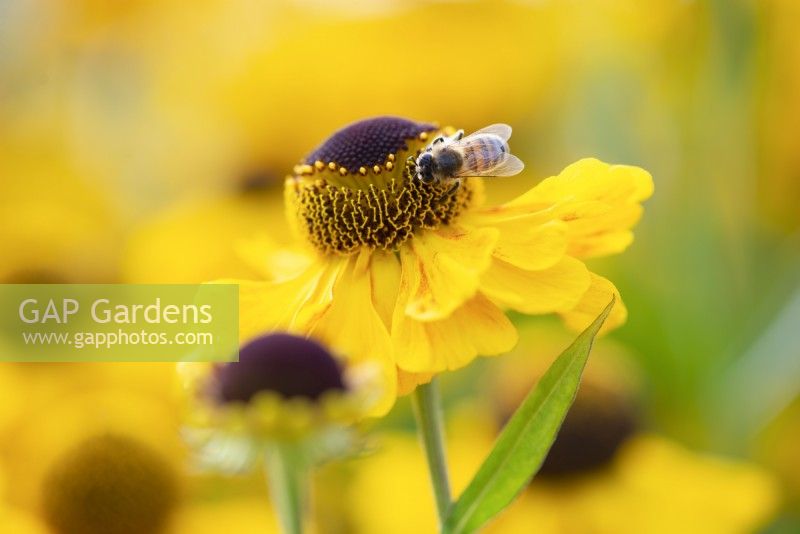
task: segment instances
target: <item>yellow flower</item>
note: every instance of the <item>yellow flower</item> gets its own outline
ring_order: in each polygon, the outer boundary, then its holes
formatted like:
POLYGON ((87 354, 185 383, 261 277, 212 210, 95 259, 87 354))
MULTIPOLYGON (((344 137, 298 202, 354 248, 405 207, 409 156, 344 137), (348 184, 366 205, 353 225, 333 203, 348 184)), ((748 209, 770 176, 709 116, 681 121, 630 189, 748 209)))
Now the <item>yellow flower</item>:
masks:
POLYGON ((260 268, 254 269, 236 253, 243 243, 272 242, 285 235, 286 223, 282 208, 280 190, 267 189, 226 195, 218 198, 188 201, 176 205, 138 226, 127 241, 123 258, 122 278, 128 283, 199 283, 213 278, 259 276, 264 270, 260 268))
POLYGON ((9 484, 5 496, 9 504, 36 515, 48 524, 48 531, 60 534, 102 532, 106 534, 149 531, 156 532, 156 525, 166 525, 172 512, 177 506, 177 489, 182 486, 181 463, 185 455, 178 431, 178 423, 172 391, 174 384, 173 368, 161 364, 106 364, 88 365, 68 364, 24 365, 5 364, 0 368, 7 378, 2 385, 12 388, 3 392, 19 398, 2 423, 3 443, 0 458, 9 484))
POLYGON ((674 442, 652 435, 637 435, 624 444, 606 470, 574 480, 535 482, 499 519, 489 532, 505 533, 525 531, 525 526, 536 525, 539 532, 632 534, 642 532, 663 533, 711 533, 752 532, 765 524, 773 514, 779 499, 778 488, 773 477, 755 464, 693 452, 674 442))
MULTIPOLYGON (((567 62, 563 50, 572 33, 563 31, 565 24, 573 25, 575 17, 567 18, 563 7, 550 2, 529 3, 487 0, 462 1, 456 10, 446 2, 382 2, 378 14, 363 5, 343 7, 344 2, 318 2, 310 9, 300 8, 296 3, 270 2, 271 10, 250 33, 250 47, 211 70, 205 55, 219 52, 217 47, 200 58, 195 43, 185 55, 199 65, 186 90, 177 94, 181 98, 194 91, 199 76, 204 86, 221 87, 213 96, 212 109, 220 109, 249 152, 275 165, 291 166, 303 152, 299 151, 345 122, 391 110, 400 115, 459 119, 465 127, 479 128, 501 113, 505 121, 526 121, 530 129, 568 78, 558 74, 567 62), (390 75, 399 64, 407 64, 400 75, 390 75)), ((227 17, 217 14, 213 27, 222 27, 229 20, 236 20, 235 31, 251 23, 250 6, 247 15, 235 17, 235 8, 229 6, 227 17)))
POLYGON ((143 532, 159 534, 165 531, 178 502, 178 475, 171 464, 156 451, 129 437, 107 434, 93 437, 81 443, 65 454, 48 474, 43 486, 42 508, 44 517, 57 534, 132 534, 143 532))
POLYGON ((69 462, 72 453, 98 437, 113 435, 152 451, 171 466, 179 465, 185 454, 178 430, 180 425, 173 405, 157 398, 122 389, 95 386, 91 391, 81 392, 60 389, 62 396, 23 414, 9 431, 8 437, 4 438, 3 458, 9 483, 15 489, 7 495, 11 502, 30 509, 41 509, 47 479, 69 462))
POLYGON ((26 147, 17 147, 0 136, 0 165, 3 169, 4 179, 0 181, 0 258, 0 283, 76 283, 107 282, 115 277, 120 228, 118 219, 109 206, 108 198, 89 182, 63 152, 51 151, 44 142, 40 152, 26 147))
MULTIPOLYGON (((499 206, 481 207, 482 181, 472 177, 451 194, 451 184, 424 184, 410 176, 404 161, 426 145, 438 131, 436 126, 389 117, 360 121, 336 133, 297 166, 286 184, 286 210, 299 236, 309 247, 309 259, 301 269, 279 273, 272 281, 240 282, 240 335, 245 340, 267 330, 281 329, 313 335, 340 352, 358 360, 380 360, 390 395, 375 409, 378 414, 391 408, 398 382, 405 388, 428 379, 433 374, 465 366, 478 355, 498 355, 511 349, 517 341, 517 332, 502 310, 510 309, 529 314, 559 313, 572 328, 586 327, 617 291, 610 281, 589 271, 582 260, 623 251, 632 241, 631 228, 642 214, 640 203, 652 193, 651 175, 636 167, 609 165, 593 159, 579 161, 510 202, 499 206)), ((624 305, 618 300, 605 328, 617 327, 627 317, 624 305)))
POLYGON ((0 384, 3 395, 2 405, 6 408, 0 412, 0 467, 8 481, 7 499, 10 503, 29 510, 40 510, 47 478, 64 463, 69 454, 97 437, 111 435, 130 440, 152 450, 173 466, 178 466, 186 454, 179 434, 179 419, 176 408, 174 365, 160 363, 24 364, 0 363, 0 384))
POLYGON ((233 485, 190 471, 182 438, 173 364, 122 363, 82 365, 73 364, 25 365, 3 364, 0 368, 0 383, 8 413, 0 411, 0 461, 0 495, 9 506, 0 505, 0 532, 80 534, 120 534, 205 532, 198 525, 210 531, 219 530, 220 520, 242 532, 272 531, 275 520, 263 494, 266 490, 262 482, 233 485), (209 490, 215 497, 209 501, 209 490))

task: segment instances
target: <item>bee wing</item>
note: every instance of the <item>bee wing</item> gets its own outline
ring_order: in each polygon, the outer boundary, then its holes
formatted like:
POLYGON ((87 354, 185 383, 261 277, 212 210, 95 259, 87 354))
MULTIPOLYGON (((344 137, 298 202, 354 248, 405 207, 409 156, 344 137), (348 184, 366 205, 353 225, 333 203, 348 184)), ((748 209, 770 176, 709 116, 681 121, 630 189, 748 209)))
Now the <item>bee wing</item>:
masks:
POLYGON ((517 174, 524 169, 524 163, 517 157, 509 153, 504 153, 497 163, 490 168, 478 170, 470 168, 466 165, 457 173, 455 177, 468 177, 472 176, 489 177, 493 177, 512 176, 517 174))
POLYGON ((523 162, 516 156, 507 152, 502 159, 492 168, 486 176, 512 176, 521 172, 525 166, 523 162))
POLYGON ((495 135, 507 142, 511 136, 512 132, 511 126, 501 123, 497 124, 493 124, 470 134, 470 135, 466 137, 470 137, 481 134, 490 134, 495 135))

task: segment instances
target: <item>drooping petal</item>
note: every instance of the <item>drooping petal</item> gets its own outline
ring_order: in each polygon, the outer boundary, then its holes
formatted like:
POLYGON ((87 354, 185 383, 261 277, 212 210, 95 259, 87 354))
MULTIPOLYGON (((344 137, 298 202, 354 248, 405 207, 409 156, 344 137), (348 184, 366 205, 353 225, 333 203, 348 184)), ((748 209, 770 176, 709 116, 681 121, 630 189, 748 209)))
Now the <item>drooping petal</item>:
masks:
MULTIPOLYGON (((371 259, 372 289, 372 302, 388 329, 391 329, 392 316, 397 302, 401 274, 400 263, 396 256, 390 252, 374 251, 371 259)), ((397 396, 407 395, 414 391, 419 385, 430 382, 434 373, 413 373, 397 368, 397 396)))
POLYGON ((370 264, 371 274, 372 303, 385 324, 387 329, 391 330, 391 320, 396 304, 399 291, 401 274, 400 262, 392 252, 382 251, 373 251, 370 264))
POLYGON ((432 321, 445 318, 477 292, 481 273, 491 264, 491 255, 498 236, 498 231, 491 228, 478 229, 459 227, 445 227, 435 231, 426 232, 410 241, 408 246, 401 247, 400 252, 402 267, 402 285, 409 290, 404 313, 420 321, 432 321))
POLYGON ((313 263, 294 278, 277 282, 263 282, 239 280, 222 280, 217 283, 233 283, 239 285, 239 341, 243 343, 258 335, 275 330, 283 330, 293 332, 302 332, 309 319, 320 313, 329 305, 332 296, 330 289, 338 276, 344 263, 339 259, 328 263, 313 263))
POLYGON ((568 227, 564 222, 556 220, 539 225, 530 226, 523 221, 515 220, 507 220, 499 223, 495 226, 500 232, 500 236, 493 254, 495 258, 506 262, 522 269, 533 270, 539 270, 549 268, 558 262, 566 252, 568 227))
POLYGON ((589 288, 575 307, 568 311, 561 313, 562 318, 568 327, 577 331, 583 330, 592 322, 614 297, 615 303, 600 332, 606 332, 623 324, 627 318, 627 310, 616 287, 607 279, 591 272, 591 284, 589 288))
POLYGON ((590 258, 610 255, 624 251, 633 241, 633 234, 630 229, 636 224, 641 217, 643 210, 640 204, 616 206, 595 202, 585 202, 578 204, 563 207, 569 211, 562 211, 561 218, 567 221, 569 232, 569 240, 568 253, 576 257, 585 258, 590 258))
POLYGON ((374 415, 384 415, 391 407, 396 396, 397 379, 395 363, 392 357, 392 344, 389 332, 373 304, 371 274, 369 263, 371 251, 364 249, 358 254, 349 257, 341 275, 333 286, 333 296, 325 310, 308 324, 308 334, 322 341, 336 353, 358 363, 368 362, 376 364, 383 377, 384 391, 380 401, 374 409, 374 415))
POLYGON ((503 353, 513 348, 517 340, 516 329, 501 310, 488 299, 479 293, 456 310, 447 318, 437 321, 421 322, 403 313, 403 297, 401 288, 401 296, 393 319, 392 330, 392 338, 397 365, 403 370, 415 373, 432 373, 464 367, 479 355, 489 356, 503 353))
POLYGON ((569 256, 565 256, 550 268, 536 271, 525 270, 506 262, 495 259, 489 269, 481 276, 481 291, 501 305, 528 314, 543 314, 570 310, 576 306, 590 286, 590 273, 582 262, 569 256))

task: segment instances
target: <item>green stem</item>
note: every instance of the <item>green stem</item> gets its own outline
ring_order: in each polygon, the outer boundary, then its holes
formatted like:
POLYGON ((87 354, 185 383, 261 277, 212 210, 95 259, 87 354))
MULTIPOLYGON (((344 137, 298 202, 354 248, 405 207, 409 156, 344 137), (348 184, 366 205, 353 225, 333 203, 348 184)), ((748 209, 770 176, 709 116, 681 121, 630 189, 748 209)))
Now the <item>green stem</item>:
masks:
POLYGON ((444 437, 442 425, 442 414, 440 398, 437 381, 435 377, 431 382, 417 387, 412 398, 419 436, 426 455, 432 485, 435 497, 440 528, 446 518, 451 502, 447 465, 444 446, 444 437))
POLYGON ((301 452, 290 443, 282 443, 278 442, 270 445, 266 452, 265 459, 266 472, 271 496, 284 534, 303 534, 303 518, 305 514, 309 490, 307 466, 301 452))

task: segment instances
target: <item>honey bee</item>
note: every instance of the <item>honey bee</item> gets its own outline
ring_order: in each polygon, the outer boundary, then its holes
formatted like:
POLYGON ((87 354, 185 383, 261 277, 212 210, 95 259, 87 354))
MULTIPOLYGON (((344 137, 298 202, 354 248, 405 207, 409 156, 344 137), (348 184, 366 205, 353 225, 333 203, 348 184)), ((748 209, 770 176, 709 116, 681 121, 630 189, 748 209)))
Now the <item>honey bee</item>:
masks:
POLYGON ((416 178, 425 183, 441 182, 453 180, 455 184, 448 194, 455 192, 464 177, 495 177, 516 175, 524 169, 524 163, 509 152, 508 141, 512 132, 511 127, 505 124, 493 124, 464 137, 464 131, 460 130, 451 136, 437 136, 415 160, 409 158, 414 165, 416 178))

